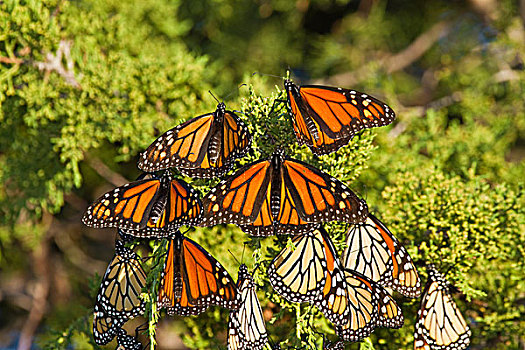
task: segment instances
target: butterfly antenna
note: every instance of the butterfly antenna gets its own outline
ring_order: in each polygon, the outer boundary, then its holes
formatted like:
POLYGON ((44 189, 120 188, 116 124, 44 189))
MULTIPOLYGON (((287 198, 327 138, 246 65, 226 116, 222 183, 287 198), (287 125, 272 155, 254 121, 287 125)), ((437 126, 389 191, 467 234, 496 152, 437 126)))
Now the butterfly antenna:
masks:
POLYGON ((221 102, 217 99, 217 97, 210 91, 212 90, 208 90, 208 91, 213 98, 219 103, 221 102))
POLYGON ((253 76, 257 75, 257 74, 262 76, 266 76, 282 79, 284 79, 284 77, 271 74, 263 73, 255 71, 252 75, 253 76))
POLYGON ((243 249, 241 257, 241 262, 245 261, 243 260, 246 244, 245 242, 243 245, 243 249))
POLYGON ((240 267, 241 263, 239 261, 231 251, 229 248, 228 251, 232 256, 234 259, 239 265, 240 267))

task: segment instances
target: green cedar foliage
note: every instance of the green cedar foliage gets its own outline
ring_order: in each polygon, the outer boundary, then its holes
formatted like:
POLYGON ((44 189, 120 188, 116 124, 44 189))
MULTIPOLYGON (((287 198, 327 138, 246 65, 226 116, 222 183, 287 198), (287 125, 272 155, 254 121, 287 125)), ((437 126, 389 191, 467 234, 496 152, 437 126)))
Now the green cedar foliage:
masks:
MULTIPOLYGON (((211 1, 7 1, 0 2, 0 269, 8 266, 11 274, 31 268, 25 254, 35 248, 48 233, 50 224, 74 217, 76 225, 85 206, 74 207, 75 215, 65 215, 73 207, 64 201, 65 195, 79 196, 87 204, 108 184, 93 170, 94 159, 101 161, 130 180, 137 176, 136 157, 158 134, 191 117, 213 110, 215 103, 206 93, 211 86, 224 96, 241 81, 254 86, 238 89, 245 96, 241 104, 227 104, 230 109, 240 108, 254 138, 253 149, 237 166, 268 156, 277 144, 286 148, 290 156, 309 162, 347 183, 394 233, 418 263, 434 262, 459 291, 452 295, 473 331, 472 348, 522 348, 525 335, 523 294, 525 220, 523 190, 525 123, 524 29, 516 2, 502 1, 489 25, 459 3, 431 1, 376 1, 366 13, 351 1, 241 2, 231 0, 211 1), (363 132, 336 154, 314 158, 306 147, 297 147, 284 104, 273 101, 285 98, 281 83, 254 75, 252 71, 279 74, 289 65, 334 85, 339 73, 352 73, 339 85, 364 91, 380 98, 393 107, 398 116, 392 126, 363 132), (389 59, 438 22, 450 25, 449 32, 405 69, 388 71, 389 59), (321 16, 337 16, 328 28, 314 28, 321 16), (48 67, 60 51, 62 74, 48 67), (10 248, 23 245, 23 252, 10 248)), ((225 246, 238 257, 246 246, 243 260, 255 274, 271 340, 289 346, 321 345, 320 331, 335 339, 331 326, 313 306, 287 303, 270 289, 265 268, 282 247, 290 242, 288 237, 250 238, 233 225, 194 229, 187 234, 215 256, 235 278, 239 266, 225 246)), ((92 284, 91 293, 77 292, 71 303, 61 308, 53 305, 45 320, 40 343, 50 349, 97 347, 91 339, 90 316, 100 278, 72 269, 71 282, 79 291, 92 284)), ((164 318, 190 348, 225 348, 227 310, 212 308, 198 317, 164 318)), ((405 326, 399 330, 379 329, 362 344, 348 345, 349 349, 412 348, 414 319, 420 302, 395 295, 405 315, 405 326)), ((326 225, 340 253, 343 248, 346 225, 326 225)), ((140 250, 143 256, 154 254, 161 261, 162 241, 140 250)), ((195 180, 191 183, 204 194, 216 181, 195 180)), ((153 331, 156 316, 150 302, 148 318, 153 331)), ((159 280, 152 273, 147 283, 154 288, 159 280)), ((152 261, 148 262, 147 270, 159 271, 152 261)), ((144 299, 156 300, 154 291, 144 299)), ((425 269, 420 269, 422 280, 426 281, 425 269)))

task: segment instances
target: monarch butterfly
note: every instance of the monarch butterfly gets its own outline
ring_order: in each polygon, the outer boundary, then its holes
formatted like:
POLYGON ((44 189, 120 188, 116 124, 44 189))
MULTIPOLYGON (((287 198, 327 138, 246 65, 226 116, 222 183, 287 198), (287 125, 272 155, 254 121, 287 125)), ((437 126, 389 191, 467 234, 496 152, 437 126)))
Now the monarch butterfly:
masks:
POLYGON ((228 325, 228 349, 232 350, 243 349, 249 349, 258 350, 262 349, 267 342, 267 335, 262 310, 256 293, 254 281, 246 266, 242 264, 239 269, 237 285, 240 297, 240 305, 238 310, 230 312, 230 319, 228 325))
POLYGON ((298 86, 286 79, 284 85, 287 92, 289 107, 291 111, 293 128, 299 144, 306 144, 316 156, 334 152, 349 142, 355 134, 363 129, 388 125, 395 119, 395 113, 390 107, 377 99, 366 94, 353 90, 316 85, 298 86))
POLYGON ((107 268, 98 293, 95 306, 93 331, 95 341, 99 344, 105 344, 113 339, 117 328, 119 327, 129 319, 143 313, 145 305, 144 302, 140 297, 141 292, 145 285, 146 279, 146 275, 143 269, 138 256, 130 249, 125 247, 122 241, 116 240, 115 254, 107 268))
POLYGON ((109 227, 117 227, 123 229, 125 234, 141 237, 164 237, 171 229, 186 225, 196 224, 200 219, 202 208, 198 193, 185 182, 174 178, 168 170, 159 178, 153 177, 132 182, 108 192, 102 196, 89 207, 83 217, 83 223, 94 228, 109 227))
POLYGON ((235 159, 243 156, 249 148, 251 143, 251 136, 243 122, 231 111, 226 110, 224 103, 219 103, 215 112, 202 115, 194 118, 164 133, 143 152, 137 166, 144 171, 152 172, 172 167, 176 167, 184 174, 191 177, 207 178, 221 176, 231 169, 235 159))
POLYGON ((366 220, 367 210, 366 202, 357 197, 345 184, 305 163, 285 157, 283 150, 277 149, 269 159, 257 161, 242 168, 233 175, 221 182, 203 198, 204 215, 200 226, 211 226, 222 223, 231 223, 239 225, 243 231, 255 236, 266 236, 274 234, 297 234, 311 231, 320 221, 331 221, 358 222, 366 220))
POLYGON ((188 315, 196 315, 205 311, 209 306, 216 305, 232 309, 238 309, 237 288, 230 275, 219 262, 199 245, 190 239, 183 236, 179 231, 175 231, 170 238, 161 280, 161 284, 159 292, 159 307, 166 307, 169 314, 188 315))
MULTIPOLYGON (((336 251, 327 233, 322 227, 318 228, 308 233, 294 236, 292 240, 292 245, 287 246, 277 255, 269 266, 268 273, 270 283, 277 292, 290 302, 312 302, 335 325, 344 325, 354 311, 362 306, 350 304, 357 298, 348 299, 357 292, 345 280, 345 276, 336 251)), ((366 303, 370 304, 371 300, 367 299, 366 303)))
POLYGON ((346 242, 346 248, 342 256, 344 267, 361 273, 370 279, 386 287, 391 287, 407 297, 415 298, 419 296, 421 292, 420 286, 421 284, 417 271, 407 251, 402 245, 383 224, 373 214, 369 214, 366 222, 354 224, 347 233, 346 242))
POLYGON ((460 350, 465 349, 469 346, 470 342, 471 331, 452 298, 449 292, 450 284, 436 268, 433 264, 427 265, 428 278, 421 302, 421 306, 418 312, 418 318, 415 326, 414 345, 414 350, 453 350, 460 350))
POLYGON ((124 329, 120 328, 119 328, 117 332, 117 345, 118 343, 116 350, 143 350, 143 346, 142 345, 136 338, 132 336, 127 334, 127 333, 124 329))

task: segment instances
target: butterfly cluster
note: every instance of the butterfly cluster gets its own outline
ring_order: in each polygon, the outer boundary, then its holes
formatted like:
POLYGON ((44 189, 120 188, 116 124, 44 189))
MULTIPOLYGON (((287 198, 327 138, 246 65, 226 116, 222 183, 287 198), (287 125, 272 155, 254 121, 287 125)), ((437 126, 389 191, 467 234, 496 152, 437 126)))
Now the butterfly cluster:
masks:
MULTIPOLYGON (((412 299, 421 295, 420 281, 416 268, 407 251, 382 222, 369 212, 367 204, 339 180, 307 163, 289 157, 283 149, 278 148, 268 156, 227 174, 250 149, 252 137, 242 119, 220 102, 215 111, 194 118, 162 134, 140 156, 138 167, 145 173, 136 180, 105 193, 88 208, 82 219, 86 225, 97 228, 116 227, 120 236, 115 245, 115 254, 106 271, 94 306, 93 333, 96 344, 106 344, 116 337, 119 349, 143 349, 141 343, 122 328, 128 320, 144 313, 145 303, 140 294, 151 292, 142 260, 130 247, 138 239, 162 240, 165 248, 161 273, 157 278, 160 282, 152 294, 159 296, 154 302, 169 315, 197 315, 215 305, 231 309, 228 324, 228 349, 263 349, 268 340, 263 314, 256 292, 256 284, 246 265, 241 264, 236 283, 223 265, 201 246, 180 231, 181 226, 209 227, 220 224, 235 224, 251 236, 289 235, 292 242, 279 252, 266 271, 268 279, 275 292, 291 303, 311 303, 332 323, 340 340, 326 344, 326 348, 344 348, 344 343, 359 341, 368 336, 378 327, 400 328, 404 322, 402 311, 390 293, 392 289, 412 299), (344 251, 339 254, 323 224, 332 220, 349 224, 344 251), (224 177, 220 182, 201 198, 200 193, 172 172, 172 167, 185 176, 196 178, 224 177)), ((344 146, 361 130, 390 124, 396 116, 390 107, 375 98, 357 91, 323 86, 298 86, 286 79, 285 84, 289 114, 298 143, 307 145, 315 155, 329 154, 344 146)), ((446 282, 435 268, 431 268, 416 326, 415 349, 464 349, 469 343, 470 331, 450 296, 446 282)))

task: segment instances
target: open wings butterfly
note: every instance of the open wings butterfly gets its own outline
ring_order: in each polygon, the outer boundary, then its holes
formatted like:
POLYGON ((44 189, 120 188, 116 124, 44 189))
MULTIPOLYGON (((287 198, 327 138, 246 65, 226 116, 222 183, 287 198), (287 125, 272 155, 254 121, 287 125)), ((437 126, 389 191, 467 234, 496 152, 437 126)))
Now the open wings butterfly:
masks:
POLYGON ((230 170, 235 159, 243 156, 249 148, 251 143, 251 137, 244 123, 231 111, 226 110, 224 103, 220 103, 215 112, 202 115, 194 118, 164 133, 143 152, 137 166, 144 171, 152 172, 176 166, 183 174, 193 177, 206 178, 220 176, 230 170))
POLYGON ((111 227, 121 228, 125 234, 141 237, 164 237, 173 229, 185 225, 192 225, 200 221, 202 208, 198 193, 185 182, 174 178, 168 170, 160 178, 149 174, 149 178, 138 180, 117 188, 103 195, 88 208, 82 219, 85 224, 94 228, 111 227))
POLYGON ((353 224, 347 234, 346 243, 346 248, 342 256, 343 263, 344 267, 361 273, 370 279, 386 287, 391 287, 407 297, 415 298, 419 296, 421 292, 420 281, 417 271, 408 253, 404 247, 380 221, 373 214, 369 214, 366 222, 353 224))
POLYGON ((238 308, 237 288, 230 275, 219 262, 199 245, 190 239, 183 236, 177 230, 169 240, 163 272, 161 278, 162 282, 159 292, 159 306, 167 308, 168 313, 182 315, 196 315, 206 310, 209 306, 216 305, 232 309, 238 308))
POLYGON ((110 263, 103 278, 97 297, 95 307, 93 328, 94 338, 97 344, 105 344, 112 340, 115 335, 118 328, 129 319, 141 314, 144 312, 144 301, 139 297, 145 285, 146 279, 146 275, 142 267, 139 257, 130 249, 125 247, 123 242, 116 240, 115 254, 110 263))
POLYGON ((360 222, 365 220, 368 210, 365 201, 358 198, 346 185, 329 175, 303 162, 286 157, 278 148, 269 159, 261 160, 245 166, 213 188, 203 199, 204 216, 200 226, 211 226, 223 223, 237 224, 246 232, 255 236, 266 236, 274 234, 297 234, 307 232, 314 228, 316 224, 325 221, 360 222))
POLYGON ((284 84, 287 91, 288 101, 292 116, 292 123, 299 144, 306 144, 316 156, 326 154, 336 151, 350 141, 356 133, 366 128, 378 127, 390 124, 395 118, 395 114, 388 105, 366 94, 353 90, 318 85, 298 86, 287 79, 284 84))
POLYGON ((267 334, 262 311, 256 292, 255 285, 253 278, 247 269, 246 265, 242 264, 239 270, 237 285, 240 298, 240 304, 238 309, 230 312, 230 319, 228 325, 228 350, 234 350, 247 349, 258 350, 262 349, 267 342, 267 334))
POLYGON ((421 301, 421 305, 415 327, 414 342, 414 350, 459 350, 466 349, 470 343, 471 332, 466 322, 449 293, 450 286, 442 274, 438 271, 434 265, 427 265, 428 278, 421 301))

